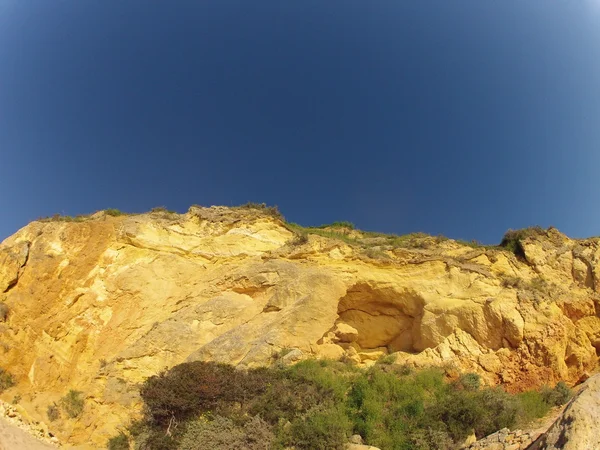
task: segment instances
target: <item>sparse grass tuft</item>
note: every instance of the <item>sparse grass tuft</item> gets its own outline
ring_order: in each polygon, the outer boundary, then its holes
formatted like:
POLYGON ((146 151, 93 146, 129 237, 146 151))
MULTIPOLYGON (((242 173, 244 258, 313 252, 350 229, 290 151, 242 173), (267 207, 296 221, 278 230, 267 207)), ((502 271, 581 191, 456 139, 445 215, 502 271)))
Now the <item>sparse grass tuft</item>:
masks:
POLYGON ((0 322, 4 322, 7 320, 9 313, 9 308, 7 304, 3 302, 0 302, 0 322))
POLYGON ((174 214, 176 214, 176 212, 168 209, 167 208, 163 206, 158 206, 160 207, 156 207, 152 208, 150 212, 153 213, 174 214))
POLYGON ((455 241, 461 245, 468 246, 474 248, 492 248, 492 246, 488 246, 474 239, 470 241, 468 241, 459 239, 455 241))
POLYGON ((67 414, 70 418, 74 418, 78 417, 83 413, 84 405, 84 399, 80 396, 83 394, 81 391, 71 390, 65 395, 61 398, 60 403, 61 407, 67 414))
POLYGON ((324 224, 314 228, 321 228, 319 229, 328 228, 346 228, 351 230, 355 230, 355 226, 352 222, 346 221, 337 221, 330 224, 324 224))
POLYGON ((12 374, 2 368, 0 368, 0 393, 7 389, 14 386, 16 382, 12 374))
POLYGON ((48 406, 47 411, 47 416, 50 422, 56 421, 57 420, 61 418, 60 410, 57 404, 53 402, 53 404, 48 406))
POLYGON ((448 239, 442 236, 436 236, 436 237, 420 232, 416 232, 405 235, 399 236, 395 236, 390 240, 390 244, 394 247, 403 248, 428 248, 441 242, 448 239))
POLYGON ((267 215, 269 215, 277 219, 284 221, 284 217, 283 216, 276 205, 274 206, 269 206, 264 203, 249 202, 239 206, 236 208, 244 209, 248 209, 257 210, 262 212, 267 215))
POLYGON ((374 248, 366 248, 363 252, 364 255, 373 260, 381 261, 385 263, 389 263, 392 259, 384 251, 374 248))

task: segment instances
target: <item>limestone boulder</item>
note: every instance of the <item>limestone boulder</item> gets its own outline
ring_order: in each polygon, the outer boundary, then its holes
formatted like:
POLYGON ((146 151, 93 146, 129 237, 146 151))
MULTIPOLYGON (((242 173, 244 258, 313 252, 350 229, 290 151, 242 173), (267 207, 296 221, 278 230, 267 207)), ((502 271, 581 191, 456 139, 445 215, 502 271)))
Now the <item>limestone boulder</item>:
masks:
POLYGON ((574 397, 548 431, 540 436, 530 448, 532 450, 571 450, 594 449, 600 448, 600 433, 598 433, 598 425, 600 421, 600 375, 595 375, 587 380, 583 385, 580 392, 574 397))

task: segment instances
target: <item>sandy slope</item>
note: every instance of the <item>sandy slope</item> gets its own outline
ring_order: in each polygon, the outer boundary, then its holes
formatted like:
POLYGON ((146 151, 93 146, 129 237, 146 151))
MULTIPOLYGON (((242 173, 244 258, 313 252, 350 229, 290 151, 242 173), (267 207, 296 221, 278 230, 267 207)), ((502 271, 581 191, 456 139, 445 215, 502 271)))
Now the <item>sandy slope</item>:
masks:
POLYGON ((0 419, 0 450, 42 450, 57 449, 51 445, 47 444, 36 439, 24 431, 2 419, 0 419))

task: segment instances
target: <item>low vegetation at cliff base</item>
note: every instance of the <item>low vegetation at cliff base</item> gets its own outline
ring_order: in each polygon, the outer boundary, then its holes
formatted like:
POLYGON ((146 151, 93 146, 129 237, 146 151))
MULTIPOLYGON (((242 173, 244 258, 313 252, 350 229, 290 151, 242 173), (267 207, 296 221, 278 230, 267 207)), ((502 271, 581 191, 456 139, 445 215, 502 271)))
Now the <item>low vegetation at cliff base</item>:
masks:
POLYGON ((5 390, 15 385, 15 381, 13 375, 2 368, 0 368, 0 393, 1 393, 5 390))
POLYGON ((416 371, 398 365, 378 364, 366 371, 340 362, 307 360, 288 368, 262 368, 243 371, 227 365, 204 362, 184 363, 146 380, 140 391, 145 407, 144 418, 107 442, 109 449, 127 448, 131 439, 139 449, 267 449, 342 449, 352 434, 360 434, 366 443, 383 449, 400 449, 447 450, 459 448, 467 436, 474 431, 477 437, 482 437, 505 427, 512 427, 543 415, 553 406, 564 403, 570 397, 570 390, 561 382, 556 387, 515 395, 509 394, 499 388, 484 387, 476 374, 466 374, 454 381, 448 381, 440 369, 431 369, 416 371))

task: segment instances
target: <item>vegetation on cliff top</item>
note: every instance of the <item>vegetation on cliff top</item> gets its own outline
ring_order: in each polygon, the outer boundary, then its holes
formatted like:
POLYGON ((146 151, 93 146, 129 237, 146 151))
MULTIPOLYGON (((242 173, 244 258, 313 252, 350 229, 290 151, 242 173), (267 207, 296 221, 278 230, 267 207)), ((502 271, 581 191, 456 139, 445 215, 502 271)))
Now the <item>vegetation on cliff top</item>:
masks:
POLYGON ((338 362, 308 360, 286 368, 262 368, 243 371, 227 365, 205 362, 184 363, 146 380, 140 391, 145 407, 144 419, 131 425, 127 433, 121 433, 109 441, 108 448, 114 450, 126 448, 132 438, 139 449, 246 449, 285 448, 291 446, 297 449, 341 449, 352 434, 360 434, 366 443, 383 449, 456 449, 473 430, 478 437, 544 415, 551 406, 564 403, 571 393, 565 384, 513 396, 498 388, 482 387, 477 374, 467 374, 451 382, 446 380, 443 371, 436 369, 413 371, 406 367, 382 364, 363 370, 338 362))
MULTIPOLYGON (((434 236, 426 233, 418 232, 400 235, 357 230, 352 222, 344 221, 338 221, 328 224, 307 227, 291 222, 286 222, 284 217, 276 206, 269 206, 264 203, 249 202, 233 208, 241 210, 255 210, 284 222, 289 229, 296 233, 296 238, 291 242, 295 245, 306 243, 309 234, 340 240, 350 245, 358 245, 369 248, 383 245, 394 248, 429 248, 450 239, 442 235, 434 236)), ((475 240, 470 241, 456 240, 459 244, 476 248, 489 248, 504 249, 520 257, 525 257, 521 241, 529 237, 545 234, 546 230, 538 226, 515 230, 509 229, 503 237, 499 245, 485 245, 475 240)), ((68 216, 57 214, 50 217, 40 218, 39 221, 46 222, 58 221, 73 222, 81 222, 89 219, 89 215, 68 216)), ((127 214, 117 209, 106 209, 105 214, 112 216, 119 216, 127 214)), ((155 207, 150 212, 155 213, 176 214, 164 207, 155 207)))

